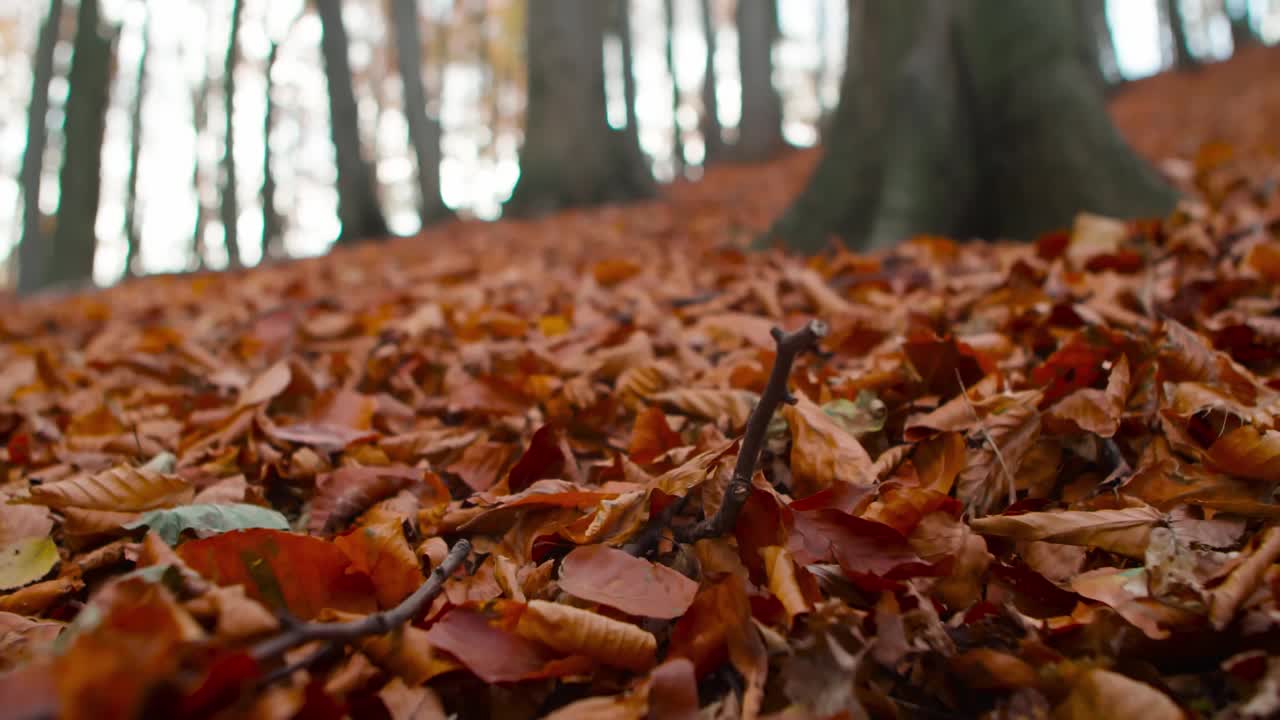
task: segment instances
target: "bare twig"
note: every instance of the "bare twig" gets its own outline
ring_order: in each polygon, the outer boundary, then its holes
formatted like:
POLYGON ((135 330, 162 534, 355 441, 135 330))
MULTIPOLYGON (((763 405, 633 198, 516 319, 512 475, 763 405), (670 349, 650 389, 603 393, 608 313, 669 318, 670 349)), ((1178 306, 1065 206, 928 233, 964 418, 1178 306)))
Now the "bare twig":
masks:
POLYGON ((786 387, 795 359, 802 353, 816 348, 818 342, 828 331, 826 324, 815 319, 796 331, 787 334, 775 327, 771 332, 777 346, 775 362, 760 400, 750 414, 731 481, 727 486, 722 504, 716 514, 692 525, 676 529, 675 535, 679 541, 689 543, 704 538, 721 536, 732 530, 750 493, 751 482, 762 450, 769 422, 781 403, 795 404, 796 399, 786 387))
POLYGON ((961 389, 961 397, 978 424, 978 428, 987 443, 991 448, 1008 481, 1008 501, 1011 506, 1017 502, 1017 493, 1015 480, 1004 459, 1000 449, 990 434, 983 421, 967 396, 967 389, 957 368, 956 377, 961 389))
POLYGON ((687 494, 669 503, 657 517, 652 519, 641 532, 636 535, 635 539, 623 546, 624 551, 634 556, 642 557, 650 553, 657 545, 664 529, 670 527, 672 521, 682 510, 689 496, 687 494))
POLYGON ((292 648, 317 640, 329 641, 335 645, 351 642, 363 637, 388 633, 417 615, 442 591, 445 581, 460 567, 471 551, 471 544, 467 539, 457 541, 439 566, 433 570, 426 582, 394 608, 349 622, 331 623, 302 622, 286 620, 284 632, 254 645, 249 654, 260 664, 273 660, 292 648))

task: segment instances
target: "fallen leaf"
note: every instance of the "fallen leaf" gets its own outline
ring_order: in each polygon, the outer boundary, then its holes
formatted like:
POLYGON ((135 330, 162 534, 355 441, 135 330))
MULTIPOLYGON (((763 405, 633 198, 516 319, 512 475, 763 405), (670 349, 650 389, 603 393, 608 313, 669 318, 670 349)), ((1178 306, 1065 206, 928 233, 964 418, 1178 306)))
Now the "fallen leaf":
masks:
POLYGON ((51 537, 23 539, 0 547, 0 591, 7 591, 27 585, 43 578, 57 565, 59 558, 57 547, 51 537))
POLYGON ((269 529, 249 529, 232 531, 184 543, 176 549, 180 558, 209 581, 219 585, 243 585, 250 596, 273 610, 286 610, 303 619, 315 618, 325 608, 354 612, 372 612, 375 608, 374 589, 369 577, 362 573, 351 573, 351 560, 338 546, 317 538, 269 529))
POLYGON ((227 531, 251 528, 264 528, 280 530, 289 530, 288 520, 278 512, 254 505, 240 504, 193 504, 162 510, 156 510, 145 513, 137 520, 122 526, 127 529, 148 528, 170 545, 178 545, 183 532, 192 531, 196 537, 206 537, 227 531))
POLYGON ((699 585, 671 568, 632 556, 621 550, 603 545, 577 547, 562 560, 558 581, 562 589, 574 596, 609 606, 631 615, 664 619, 676 618, 683 614, 693 601, 699 585))
POLYGON ((976 518, 969 525, 978 533, 1030 541, 1041 541, 1095 547, 1135 558, 1145 558, 1147 541, 1152 528, 1162 521, 1162 515, 1153 508, 1143 506, 1111 510, 1038 512, 976 518))

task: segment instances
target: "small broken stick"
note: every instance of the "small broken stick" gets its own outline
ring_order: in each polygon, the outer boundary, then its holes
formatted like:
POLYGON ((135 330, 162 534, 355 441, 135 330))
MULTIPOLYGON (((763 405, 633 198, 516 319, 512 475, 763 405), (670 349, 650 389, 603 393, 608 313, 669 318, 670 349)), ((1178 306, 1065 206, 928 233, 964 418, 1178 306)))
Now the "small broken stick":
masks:
MULTIPOLYGON (((732 530, 750 493, 751 479, 758 463, 771 418, 781 403, 794 404, 797 400, 786 387, 796 357, 807 351, 816 350, 818 342, 829 332, 826 324, 815 318, 798 330, 787 333, 776 327, 770 330, 777 347, 775 361, 763 393, 749 416, 732 477, 719 510, 702 521, 674 529, 675 538, 680 542, 691 543, 704 538, 721 536, 732 530)), ((656 545, 662 529, 669 524, 674 512, 664 514, 642 532, 637 539, 625 547, 626 552, 638 556, 647 555, 656 545)), ((669 510, 679 511, 679 506, 673 503, 669 510)))
POLYGON ((461 566, 472 550, 468 539, 460 539, 452 547, 445 558, 431 573, 429 578, 416 590, 392 609, 371 614, 355 621, 331 623, 301 622, 295 619, 286 619, 284 631, 255 645, 250 651, 251 657, 259 664, 267 663, 283 655, 286 651, 318 639, 334 645, 353 642, 363 637, 388 633, 417 616, 443 589, 445 581, 461 566))

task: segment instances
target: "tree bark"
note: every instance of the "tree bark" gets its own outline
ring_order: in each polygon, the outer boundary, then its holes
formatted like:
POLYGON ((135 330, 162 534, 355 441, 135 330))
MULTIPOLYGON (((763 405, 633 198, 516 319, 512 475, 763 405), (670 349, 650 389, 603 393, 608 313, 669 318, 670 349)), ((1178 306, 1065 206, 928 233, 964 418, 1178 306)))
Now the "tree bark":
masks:
POLYGON ((206 250, 204 243, 204 235, 208 219, 205 196, 201 181, 201 161, 199 149, 199 138, 208 129, 208 106, 209 82, 206 73, 193 93, 193 123, 196 141, 192 161, 191 187, 196 203, 196 212, 192 227, 191 242, 191 249, 196 269, 204 269, 206 250))
POLYGON ((1226 0, 1224 9, 1230 21, 1233 46, 1233 53, 1245 47, 1257 44, 1258 38, 1254 32, 1251 24, 1249 3, 1245 0, 1234 1, 1226 0))
POLYGON ((715 58, 717 51, 717 29, 711 6, 711 0, 700 0, 700 5, 706 49, 703 84, 701 94, 703 112, 700 122, 700 130, 704 143, 704 166, 723 155, 723 130, 719 119, 715 67, 715 58))
POLYGON ((282 221, 276 205, 276 185, 272 160, 271 136, 276 112, 272 74, 278 57, 279 49, 279 40, 271 43, 265 67, 265 105, 263 121, 263 183, 261 189, 263 221, 262 238, 261 240, 264 256, 268 258, 281 258, 285 256, 283 244, 282 221))
POLYGON ((338 241, 343 243, 385 237, 389 232, 375 191, 371 169, 362 154, 357 109, 348 54, 348 40, 342 17, 342 0, 314 0, 322 27, 321 47, 328 88, 332 140, 335 148, 338 192, 338 213, 342 228, 338 241))
POLYGON ((146 70, 150 47, 150 23, 145 4, 141 31, 142 47, 138 63, 130 112, 130 134, 129 167, 126 183, 124 230, 126 241, 126 256, 124 266, 125 276, 130 277, 137 275, 136 258, 140 251, 140 238, 137 225, 137 187, 142 129, 142 110, 146 87, 146 70))
POLYGON ((1120 80, 1120 76, 1114 43, 1106 13, 1106 0, 1074 0, 1077 11, 1077 25, 1082 55, 1087 68, 1091 70, 1100 86, 1107 87, 1120 80))
POLYGON ((238 230, 238 220, 239 216, 237 170, 234 148, 235 70, 239 55, 238 40, 243 8, 243 0, 233 0, 230 29, 223 67, 224 131, 220 216, 224 232, 224 241, 230 268, 241 268, 243 255, 238 230))
POLYGON ((638 137, 637 94, 634 67, 634 52, 630 21, 630 0, 616 0, 614 4, 615 27, 620 43, 620 51, 622 63, 621 71, 623 83, 623 91, 625 107, 625 116, 627 141, 638 146, 638 137))
POLYGON ((96 250, 95 225, 99 203, 101 155, 104 134, 112 54, 112 41, 101 33, 98 0, 80 0, 70 73, 65 125, 65 153, 60 175, 60 200, 51 254, 37 287, 79 288, 91 284, 96 250))
POLYGON ((738 0, 736 17, 738 27, 742 109, 735 152, 736 160, 757 161, 769 159, 783 146, 781 131, 782 111, 780 96, 773 84, 772 50, 778 32, 776 0, 738 0))
POLYGON ((671 81, 672 93, 672 143, 673 171, 677 178, 684 175, 686 164, 681 129, 679 123, 680 93, 676 75, 675 48, 675 13, 674 0, 665 0, 666 37, 665 42, 665 60, 671 81))
POLYGON ((399 73, 401 77, 404 109, 417 165, 420 221, 425 226, 453 215, 441 197, 439 176, 441 131, 439 123, 426 114, 427 101, 421 70, 422 44, 416 0, 394 0, 391 4, 399 73))
POLYGON ((41 214, 39 205, 44 155, 47 142, 47 118, 49 106, 49 87, 54 73, 54 55, 63 8, 63 0, 51 0, 48 13, 41 27, 35 55, 25 148, 20 173, 20 181, 23 194, 23 220, 22 235, 18 252, 18 293, 26 293, 36 290, 48 259, 48 245, 41 231, 41 214))
POLYGON ((1174 58, 1174 68, 1179 69, 1186 69, 1193 68, 1199 64, 1191 52, 1188 40, 1184 16, 1179 7, 1179 0, 1162 0, 1163 13, 1168 24, 1172 39, 1172 46, 1174 58))
POLYGON ((652 195, 654 182, 641 152, 627 134, 610 130, 606 117, 603 60, 603 4, 593 0, 531 0, 527 11, 528 75, 528 98, 525 138, 520 154, 520 177, 505 210, 516 215, 533 215, 570 207, 628 200, 652 195))
POLYGON ((849 46, 860 51, 849 63, 826 152, 806 189, 763 241, 781 240, 797 251, 818 251, 834 236, 860 248, 881 248, 923 232, 962 238, 1031 238, 1044 231, 1068 226, 1079 211, 1129 217, 1165 214, 1172 206, 1176 195, 1125 145, 1106 113, 1102 92, 1081 57, 1073 10, 1065 3, 1007 3, 1000 0, 933 0, 894 4, 855 0, 850 7, 849 46))

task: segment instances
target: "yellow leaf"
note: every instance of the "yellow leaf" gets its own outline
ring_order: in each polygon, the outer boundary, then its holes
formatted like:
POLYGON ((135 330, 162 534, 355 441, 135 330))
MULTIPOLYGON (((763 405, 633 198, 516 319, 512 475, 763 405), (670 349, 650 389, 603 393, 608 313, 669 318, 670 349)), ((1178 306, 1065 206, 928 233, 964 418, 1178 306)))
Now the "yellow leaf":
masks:
POLYGON ((56 546, 50 537, 30 538, 11 543, 0 548, 0 590, 8 590, 24 586, 42 578, 57 564, 59 557, 56 546))
POLYGON ((516 631, 525 638, 535 640, 563 653, 583 655, 605 664, 638 671, 648 670, 655 662, 656 640, 652 634, 630 624, 609 618, 587 610, 539 600, 529 602, 520 618, 516 631))

